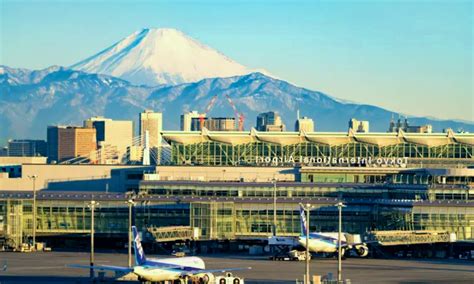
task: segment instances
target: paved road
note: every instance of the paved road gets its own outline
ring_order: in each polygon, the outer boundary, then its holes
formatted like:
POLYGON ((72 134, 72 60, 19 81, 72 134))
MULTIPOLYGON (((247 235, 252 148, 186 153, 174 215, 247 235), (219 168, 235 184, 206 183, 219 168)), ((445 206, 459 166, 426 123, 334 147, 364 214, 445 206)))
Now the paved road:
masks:
MULTIPOLYGON (((344 278, 350 278, 352 283, 474 283, 474 261, 446 260, 397 260, 363 259, 353 258, 343 261, 344 278)), ((8 266, 7 271, 0 272, 0 283, 88 283, 88 270, 74 269, 65 267, 66 264, 80 264, 87 265, 89 260, 89 253, 79 252, 21 253, 1 252, 0 257, 0 265, 6 259, 8 266)), ((294 283, 295 279, 302 279, 304 272, 304 262, 288 262, 270 261, 262 257, 254 257, 246 255, 210 255, 203 257, 208 268, 241 267, 252 266, 252 270, 235 273, 246 279, 246 283, 252 284, 259 283, 294 283)), ((311 262, 311 273, 323 275, 331 272, 336 277, 337 260, 333 259, 316 259, 311 262)), ((96 263, 114 265, 127 265, 127 254, 96 253, 96 263)))

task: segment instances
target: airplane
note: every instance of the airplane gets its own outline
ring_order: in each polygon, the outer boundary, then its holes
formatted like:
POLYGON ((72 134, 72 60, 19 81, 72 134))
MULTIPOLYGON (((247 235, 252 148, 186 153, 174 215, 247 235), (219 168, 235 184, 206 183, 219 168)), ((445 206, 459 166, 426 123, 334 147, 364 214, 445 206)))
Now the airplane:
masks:
POLYGON ((156 282, 173 281, 173 283, 186 283, 187 278, 197 279, 201 283, 208 283, 214 279, 213 273, 221 273, 240 270, 251 269, 251 267, 242 268, 212 269, 205 269, 205 263, 200 257, 192 257, 164 258, 160 259, 146 258, 136 226, 132 226, 133 238, 133 244, 135 259, 135 264, 132 268, 126 267, 103 265, 90 266, 84 265, 68 265, 68 267, 93 269, 101 271, 111 271, 124 274, 133 273, 137 276, 139 281, 143 283, 150 282, 156 282))
MULTIPOLYGON (((310 252, 319 253, 323 253, 338 254, 338 232, 310 232, 308 244, 310 252)), ((343 257, 347 250, 354 250, 359 257, 365 257, 368 255, 369 251, 368 247, 366 243, 349 243, 346 238, 347 233, 341 233, 341 254, 343 257)), ((306 248, 306 234, 307 222, 304 209, 300 204, 300 213, 301 229, 301 233, 298 239, 299 244, 306 248)))

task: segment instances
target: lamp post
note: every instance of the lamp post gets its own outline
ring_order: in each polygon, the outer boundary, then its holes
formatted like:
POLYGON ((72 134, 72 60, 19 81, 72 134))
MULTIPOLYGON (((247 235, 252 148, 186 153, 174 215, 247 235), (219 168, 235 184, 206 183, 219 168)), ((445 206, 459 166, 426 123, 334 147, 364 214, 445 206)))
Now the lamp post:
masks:
POLYGON ((338 202, 335 206, 339 207, 338 208, 338 283, 342 283, 342 256, 341 254, 342 250, 341 245, 342 225, 342 208, 345 207, 346 207, 342 202, 338 202))
POLYGON ((125 202, 127 203, 129 208, 128 217, 128 242, 128 265, 131 269, 132 265, 132 251, 131 247, 132 239, 132 231, 131 233, 132 222, 133 206, 135 205, 134 196, 132 196, 125 202))
POLYGON ((91 226, 90 230, 91 230, 90 234, 91 234, 91 243, 90 262, 90 278, 93 279, 94 277, 94 233, 95 235, 94 221, 95 207, 99 205, 100 204, 96 201, 92 200, 88 205, 88 206, 91 210, 91 226))
POLYGON ((33 222, 32 227, 33 225, 32 232, 32 245, 34 250, 36 250, 36 221, 37 223, 36 216, 37 211, 36 206, 36 180, 38 177, 38 175, 29 175, 28 178, 32 180, 33 180, 33 204, 32 208, 33 214, 33 222))
POLYGON ((277 195, 277 183, 276 185, 277 180, 274 178, 272 179, 273 187, 273 229, 273 236, 276 236, 276 232, 277 222, 276 214, 277 210, 276 211, 277 195))
POLYGON ((306 227, 306 233, 305 231, 306 237, 306 241, 305 239, 306 245, 306 252, 305 256, 306 260, 305 279, 305 284, 310 284, 310 273, 309 264, 310 260, 309 243, 309 229, 310 221, 309 223, 310 217, 310 212, 314 207, 314 206, 308 203, 309 204, 304 204, 300 203, 301 208, 302 207, 306 214, 306 218, 307 222, 306 227))

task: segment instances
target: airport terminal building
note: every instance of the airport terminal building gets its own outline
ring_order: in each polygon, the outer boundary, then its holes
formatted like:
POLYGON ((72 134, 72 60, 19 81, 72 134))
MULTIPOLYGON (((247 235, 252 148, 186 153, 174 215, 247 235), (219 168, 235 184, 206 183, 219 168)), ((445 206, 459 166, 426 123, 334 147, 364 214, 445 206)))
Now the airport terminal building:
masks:
MULTIPOLYGON (((68 236, 87 236, 90 230, 91 212, 88 205, 92 199, 99 202, 95 216, 95 227, 97 235, 125 240, 128 221, 128 206, 125 202, 133 195, 136 202, 133 217, 135 223, 144 233, 160 227, 183 226, 198 229, 198 240, 246 240, 266 238, 271 235, 276 201, 276 230, 279 235, 298 235, 300 231, 298 203, 310 203, 314 205, 310 220, 310 230, 333 231, 337 229, 337 208, 333 205, 342 200, 347 206, 343 211, 343 231, 361 234, 372 231, 391 230, 434 230, 455 233, 459 240, 474 241, 474 134, 446 132, 433 134, 397 133, 328 133, 264 132, 210 132, 205 130, 197 132, 163 131, 162 136, 169 146, 163 147, 161 156, 167 158, 163 165, 153 166, 131 165, 69 165, 21 164, 21 176, 0 179, 0 234, 5 242, 14 245, 31 237, 33 222, 33 181, 27 176, 38 175, 35 186, 38 191, 36 209, 37 235, 41 237, 68 236)), ((155 234, 145 234, 152 242, 155 234)))

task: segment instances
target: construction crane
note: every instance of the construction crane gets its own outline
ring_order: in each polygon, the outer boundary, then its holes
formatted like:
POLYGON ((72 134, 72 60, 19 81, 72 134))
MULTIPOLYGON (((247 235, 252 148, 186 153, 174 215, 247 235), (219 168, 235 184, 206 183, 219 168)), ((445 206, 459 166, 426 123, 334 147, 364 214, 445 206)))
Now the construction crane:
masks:
MULTIPOLYGON (((230 106, 231 106, 238 121, 238 129, 239 131, 243 131, 245 118, 243 114, 238 111, 236 106, 232 100, 229 95, 225 94, 225 96, 230 106)), ((206 107, 204 113, 201 113, 199 117, 200 125, 200 129, 203 129, 204 125, 205 117, 210 110, 211 110, 215 103, 218 97, 217 95, 214 95, 206 107)))
POLYGON ((244 123, 244 115, 238 111, 234 103, 230 97, 230 96, 226 94, 227 95, 225 95, 229 103, 233 110, 235 115, 238 120, 238 129, 239 131, 243 131, 244 123))

